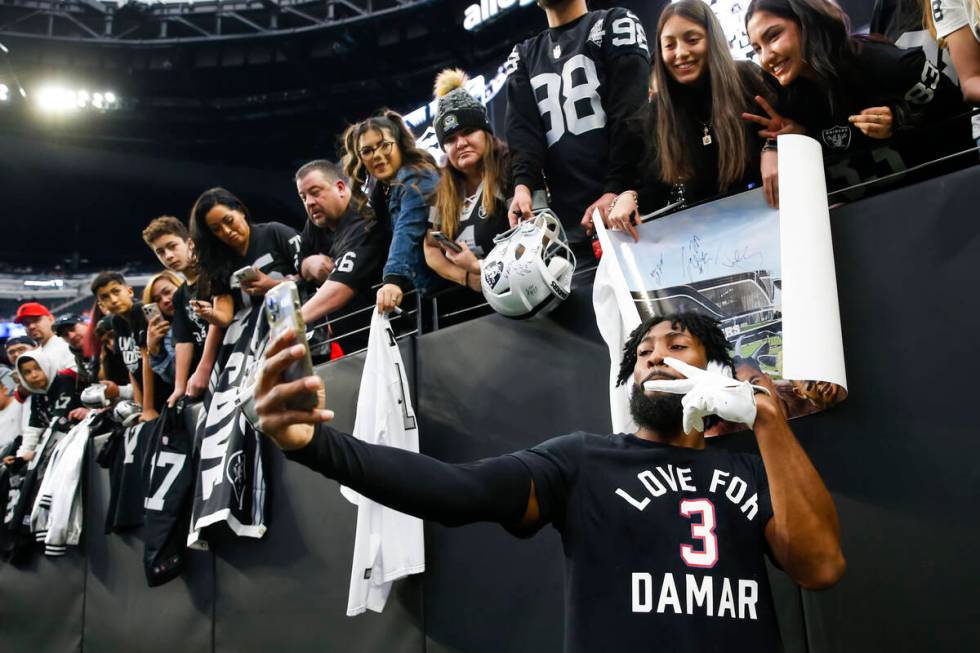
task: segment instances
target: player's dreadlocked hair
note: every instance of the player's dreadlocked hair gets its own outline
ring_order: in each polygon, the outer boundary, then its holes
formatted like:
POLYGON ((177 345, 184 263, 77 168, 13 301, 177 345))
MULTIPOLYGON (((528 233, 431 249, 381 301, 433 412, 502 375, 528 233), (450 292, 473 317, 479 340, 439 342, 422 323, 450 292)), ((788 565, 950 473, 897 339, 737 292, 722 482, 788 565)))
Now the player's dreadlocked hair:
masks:
POLYGON ((733 362, 728 350, 728 344, 719 326, 719 322, 713 318, 695 313, 688 312, 659 316, 655 315, 647 318, 632 332, 623 349, 623 354, 616 386, 622 385, 630 379, 637 361, 637 349, 640 342, 649 330, 658 324, 665 321, 670 323, 672 328, 682 328, 700 341, 705 348, 708 360, 723 364, 732 369, 733 362))

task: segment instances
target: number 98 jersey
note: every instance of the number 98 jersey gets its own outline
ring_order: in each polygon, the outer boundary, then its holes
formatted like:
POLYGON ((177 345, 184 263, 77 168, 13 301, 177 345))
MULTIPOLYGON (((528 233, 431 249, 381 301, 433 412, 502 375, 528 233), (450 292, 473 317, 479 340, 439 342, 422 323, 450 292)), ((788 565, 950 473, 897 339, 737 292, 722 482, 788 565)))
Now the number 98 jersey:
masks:
POLYGON ((624 131, 624 123, 648 98, 649 50, 644 29, 635 15, 622 7, 588 13, 575 21, 545 31, 515 46, 505 65, 508 75, 507 140, 511 148, 515 183, 529 186, 533 190, 543 188, 543 171, 551 196, 551 204, 574 242, 579 220, 586 208, 604 192, 620 192, 627 188, 640 154, 624 131))

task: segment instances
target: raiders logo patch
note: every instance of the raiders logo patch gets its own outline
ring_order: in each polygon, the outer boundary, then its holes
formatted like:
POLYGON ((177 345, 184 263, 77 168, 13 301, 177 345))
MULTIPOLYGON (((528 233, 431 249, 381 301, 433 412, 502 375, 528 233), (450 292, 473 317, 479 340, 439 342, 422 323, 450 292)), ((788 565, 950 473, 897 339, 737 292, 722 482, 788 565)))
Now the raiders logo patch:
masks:
POLYGON ((553 58, 557 60, 561 57, 562 50, 560 45, 556 44, 553 48, 552 52, 553 58))
POLYGON ((836 126, 823 130, 822 137, 826 145, 832 149, 836 149, 845 150, 849 148, 851 137, 851 128, 847 126, 836 126))
POLYGON ((243 505, 246 481, 245 474, 244 458, 242 450, 233 454, 228 460, 225 471, 226 478, 231 484, 240 509, 243 505))
POLYGON ((489 288, 493 289, 499 280, 501 276, 504 267, 502 261, 496 261, 485 266, 483 271, 484 281, 489 288))
POLYGON ((443 120, 442 127, 444 132, 447 132, 451 130, 455 129, 459 126, 458 117, 453 113, 449 113, 443 120))

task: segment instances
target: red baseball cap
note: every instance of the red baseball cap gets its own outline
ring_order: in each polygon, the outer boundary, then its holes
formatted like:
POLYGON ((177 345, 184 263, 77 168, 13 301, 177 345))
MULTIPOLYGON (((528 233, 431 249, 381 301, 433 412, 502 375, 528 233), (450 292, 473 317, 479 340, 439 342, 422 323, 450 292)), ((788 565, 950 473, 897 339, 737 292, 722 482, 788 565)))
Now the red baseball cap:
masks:
POLYGON ((35 302, 27 302, 18 307, 14 321, 19 324, 22 323, 24 318, 32 317, 49 316, 53 317, 52 313, 42 304, 35 302))

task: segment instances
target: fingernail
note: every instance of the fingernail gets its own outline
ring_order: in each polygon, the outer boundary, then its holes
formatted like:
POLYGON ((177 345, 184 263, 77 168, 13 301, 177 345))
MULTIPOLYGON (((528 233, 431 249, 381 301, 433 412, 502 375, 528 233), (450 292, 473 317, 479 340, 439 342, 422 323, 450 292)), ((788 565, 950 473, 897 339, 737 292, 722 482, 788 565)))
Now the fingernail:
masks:
POLYGON ((301 356, 304 352, 304 347, 301 345, 295 345, 289 349, 292 356, 301 356))
POLYGON ((321 419, 326 420, 331 420, 335 417, 334 411, 325 409, 318 410, 318 415, 321 419))
POLYGON ((304 384, 306 388, 312 389, 316 389, 319 385, 319 378, 315 376, 311 376, 313 377, 308 377, 304 380, 304 384))

